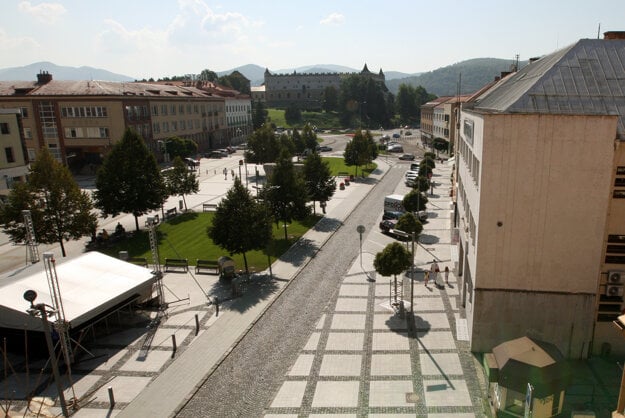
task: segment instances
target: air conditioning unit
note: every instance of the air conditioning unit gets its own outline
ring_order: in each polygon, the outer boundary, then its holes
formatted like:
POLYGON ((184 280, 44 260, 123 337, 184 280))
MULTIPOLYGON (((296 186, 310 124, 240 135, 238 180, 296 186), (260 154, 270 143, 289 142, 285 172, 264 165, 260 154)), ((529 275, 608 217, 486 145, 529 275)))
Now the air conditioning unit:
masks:
POLYGON ((625 276, 625 271, 619 270, 613 270, 608 272, 608 284, 621 284, 624 282, 625 276))
POLYGON ((605 291, 606 296, 615 297, 621 296, 621 298, 624 294, 624 290, 623 286, 613 285, 610 285, 606 286, 606 293, 605 291))

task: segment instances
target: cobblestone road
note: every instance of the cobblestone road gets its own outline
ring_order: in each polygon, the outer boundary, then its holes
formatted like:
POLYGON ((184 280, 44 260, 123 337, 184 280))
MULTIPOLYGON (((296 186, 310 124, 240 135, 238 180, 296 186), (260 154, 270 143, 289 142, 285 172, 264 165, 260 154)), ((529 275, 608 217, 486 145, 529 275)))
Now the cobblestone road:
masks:
MULTIPOLYGON (((334 305, 342 278, 359 252, 359 237, 355 226, 362 224, 371 229, 380 213, 384 196, 392 192, 400 180, 404 169, 391 169, 372 190, 326 243, 292 283, 194 395, 177 415, 181 417, 213 416, 218 417, 251 417, 262 416, 263 412, 278 390, 288 369, 293 363, 325 310, 334 305)), ((329 219, 326 225, 335 227, 329 219)))

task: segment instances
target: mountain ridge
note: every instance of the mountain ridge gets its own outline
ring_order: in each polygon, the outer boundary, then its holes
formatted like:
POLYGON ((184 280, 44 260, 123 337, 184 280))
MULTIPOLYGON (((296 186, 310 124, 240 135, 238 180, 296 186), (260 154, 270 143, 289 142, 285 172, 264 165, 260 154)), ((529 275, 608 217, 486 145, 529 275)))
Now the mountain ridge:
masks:
MULTIPOLYGON (((514 62, 510 60, 494 58, 476 58, 456 63, 427 72, 410 74, 393 71, 385 71, 386 85, 391 92, 396 94, 401 84, 406 84, 416 87, 421 86, 429 92, 438 96, 445 96, 473 93, 491 81, 502 72, 509 71, 514 62), (460 74, 462 81, 459 89, 460 74)), ((19 67, 12 67, 0 69, 0 81, 35 80, 38 73, 43 70, 52 73, 55 80, 100 80, 124 82, 131 82, 138 79, 129 76, 87 66, 76 67, 62 66, 46 61, 42 61, 19 67)), ((342 73, 357 73, 362 70, 333 64, 317 64, 288 69, 269 70, 272 74, 337 72, 342 73)), ((264 73, 268 68, 253 64, 248 64, 227 70, 216 72, 220 76, 229 74, 237 70, 250 80, 251 86, 260 86, 264 81, 264 73)))

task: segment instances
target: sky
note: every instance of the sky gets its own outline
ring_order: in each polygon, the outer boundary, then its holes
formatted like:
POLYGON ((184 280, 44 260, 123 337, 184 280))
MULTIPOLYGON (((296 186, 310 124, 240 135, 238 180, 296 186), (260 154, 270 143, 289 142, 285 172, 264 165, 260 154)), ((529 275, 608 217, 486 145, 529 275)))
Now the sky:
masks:
POLYGON ((525 60, 547 54, 584 38, 597 38, 599 32, 625 30, 625 0, 527 0, 519 1, 487 0, 388 0, 384 1, 360 0, 105 0, 1 0, 0 27, 0 68, 22 66, 41 61, 72 67, 88 66, 107 70, 139 79, 199 73, 204 69, 220 72, 248 64, 255 64, 273 71, 319 64, 334 64, 360 69, 366 64, 371 71, 398 71, 410 74, 429 71, 469 59, 486 57, 525 60))

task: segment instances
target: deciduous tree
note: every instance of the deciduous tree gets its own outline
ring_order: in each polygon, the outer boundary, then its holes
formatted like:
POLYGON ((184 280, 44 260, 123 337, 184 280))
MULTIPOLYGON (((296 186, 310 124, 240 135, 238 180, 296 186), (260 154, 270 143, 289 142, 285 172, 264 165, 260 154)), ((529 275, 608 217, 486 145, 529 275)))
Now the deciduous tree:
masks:
POLYGON ((329 164, 321 158, 319 154, 314 152, 308 156, 304 163, 304 179, 309 198, 314 202, 327 202, 332 196, 336 189, 336 182, 331 175, 329 164))
POLYGON ((96 176, 96 189, 94 193, 95 204, 105 217, 110 216, 116 216, 121 213, 131 213, 135 218, 136 230, 139 230, 138 217, 151 211, 161 208, 167 196, 167 191, 161 174, 153 154, 149 151, 142 138, 133 130, 127 129, 122 138, 105 158, 96 176))
POLYGON ((179 157, 175 157, 172 168, 165 172, 164 178, 167 189, 169 195, 177 195, 182 197, 183 199, 185 210, 187 210, 185 195, 199 192, 199 182, 195 171, 189 169, 186 163, 179 157))
POLYGON ((246 252, 265 249, 272 238, 271 218, 265 206, 254 199, 247 188, 243 186, 239 178, 235 178, 233 187, 229 189, 225 196, 218 205, 211 225, 207 229, 208 236, 214 243, 232 254, 242 254, 246 272, 249 273, 248 264, 246 256, 246 252))
POLYGON ((81 190, 71 175, 69 169, 54 159, 47 149, 43 148, 31 166, 31 171, 27 183, 17 183, 9 194, 7 204, 0 207, 0 219, 2 223, 4 232, 8 234, 13 242, 23 242, 26 237, 26 233, 22 210, 30 210, 37 242, 48 244, 57 243, 61 246, 62 257, 66 256, 64 241, 75 240, 87 235, 92 235, 97 227, 97 216, 92 212, 93 206, 92 200, 87 193, 81 190))

